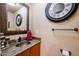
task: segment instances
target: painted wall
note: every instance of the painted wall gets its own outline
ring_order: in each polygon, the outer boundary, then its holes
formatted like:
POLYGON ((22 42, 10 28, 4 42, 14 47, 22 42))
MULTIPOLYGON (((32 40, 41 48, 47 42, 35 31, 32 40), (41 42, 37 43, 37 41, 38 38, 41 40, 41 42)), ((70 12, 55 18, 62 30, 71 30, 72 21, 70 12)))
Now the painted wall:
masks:
MULTIPOLYGON (((27 8, 26 7, 22 7, 22 8, 13 13, 9 11, 8 12, 8 20, 10 23, 10 28, 7 29, 10 30, 27 30, 27 8), (22 22, 21 26, 18 27, 16 24, 16 19, 15 21, 16 17, 17 14, 21 14, 23 19, 22 18, 22 22)), ((8 26, 7 25, 7 27, 8 27, 8 26)))
POLYGON ((39 4, 32 4, 32 6, 30 6, 30 15, 31 13, 30 20, 30 29, 31 29, 34 36, 41 37, 41 55, 53 56, 56 55, 56 56, 61 55, 59 48, 60 50, 61 48, 64 49, 71 51, 72 55, 79 55, 79 33, 78 32, 70 31, 54 31, 53 33, 52 28, 72 28, 79 27, 79 7, 76 13, 70 18, 66 21, 61 23, 54 23, 49 21, 45 16, 45 10, 46 4, 41 4, 37 3, 39 4))

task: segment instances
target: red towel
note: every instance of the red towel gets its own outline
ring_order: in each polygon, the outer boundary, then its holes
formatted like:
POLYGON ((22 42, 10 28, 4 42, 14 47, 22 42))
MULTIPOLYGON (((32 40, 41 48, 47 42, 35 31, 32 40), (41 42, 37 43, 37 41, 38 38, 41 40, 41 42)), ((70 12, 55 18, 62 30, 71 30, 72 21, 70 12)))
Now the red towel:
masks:
POLYGON ((32 32, 29 30, 27 33, 27 39, 28 41, 32 40, 32 32))

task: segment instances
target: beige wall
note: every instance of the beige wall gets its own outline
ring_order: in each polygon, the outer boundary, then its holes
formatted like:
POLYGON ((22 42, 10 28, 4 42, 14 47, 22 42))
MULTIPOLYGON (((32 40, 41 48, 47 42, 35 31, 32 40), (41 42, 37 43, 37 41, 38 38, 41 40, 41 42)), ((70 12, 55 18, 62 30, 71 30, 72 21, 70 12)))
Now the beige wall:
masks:
POLYGON ((54 31, 53 33, 52 28, 70 28, 79 27, 79 16, 78 18, 79 14, 79 8, 77 11, 73 16, 66 21, 61 23, 54 23, 49 21, 45 16, 45 10, 46 4, 32 4, 32 6, 30 8, 30 28, 32 31, 34 36, 41 37, 41 55, 53 56, 54 55, 61 55, 60 52, 59 48, 60 50, 62 48, 63 49, 70 50, 72 53, 72 55, 79 55, 79 33, 78 32, 70 31, 54 31))

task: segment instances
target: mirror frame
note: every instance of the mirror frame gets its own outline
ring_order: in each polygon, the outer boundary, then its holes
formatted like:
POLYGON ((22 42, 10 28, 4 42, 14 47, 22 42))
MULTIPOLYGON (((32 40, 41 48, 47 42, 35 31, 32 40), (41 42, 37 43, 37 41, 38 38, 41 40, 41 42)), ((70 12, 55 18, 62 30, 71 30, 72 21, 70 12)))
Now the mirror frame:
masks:
MULTIPOLYGON (((18 30, 14 31, 8 31, 8 28, 4 34, 6 36, 13 35, 22 34, 26 34, 27 32, 28 30, 29 32, 29 6, 24 3, 17 3, 20 4, 25 7, 27 8, 27 16, 26 14, 27 20, 27 25, 26 23, 27 27, 26 26, 27 30, 21 31, 23 30, 17 31, 18 30)), ((6 11, 7 13, 7 8, 6 11)), ((6 15, 7 17, 7 14, 6 15)), ((7 23, 6 22, 6 24, 7 24, 7 23)))

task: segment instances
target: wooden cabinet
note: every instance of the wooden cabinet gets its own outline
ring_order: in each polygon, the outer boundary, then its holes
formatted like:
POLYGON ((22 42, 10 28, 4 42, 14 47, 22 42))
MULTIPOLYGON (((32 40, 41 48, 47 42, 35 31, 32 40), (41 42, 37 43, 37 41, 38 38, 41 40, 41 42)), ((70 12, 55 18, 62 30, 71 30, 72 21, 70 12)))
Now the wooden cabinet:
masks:
POLYGON ((40 54, 40 43, 37 44, 32 47, 31 47, 30 51, 31 49, 30 53, 32 54, 29 55, 34 56, 39 56, 40 54))
POLYGON ((40 56, 40 43, 37 43, 37 44, 28 49, 17 55, 18 56, 40 56))
POLYGON ((30 49, 28 49, 19 54, 16 56, 29 56, 30 54, 30 49))

